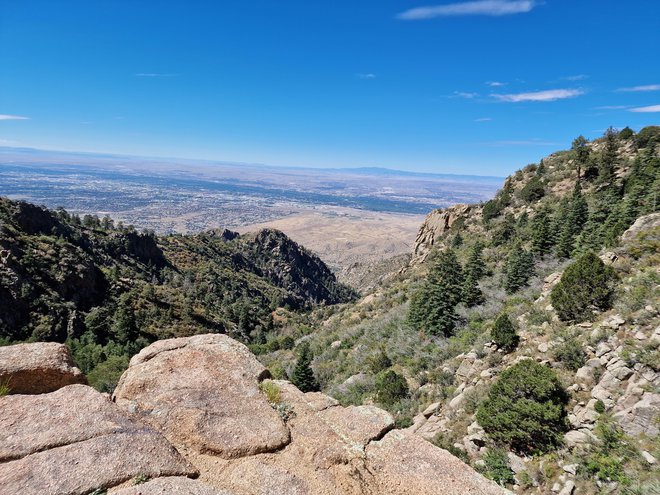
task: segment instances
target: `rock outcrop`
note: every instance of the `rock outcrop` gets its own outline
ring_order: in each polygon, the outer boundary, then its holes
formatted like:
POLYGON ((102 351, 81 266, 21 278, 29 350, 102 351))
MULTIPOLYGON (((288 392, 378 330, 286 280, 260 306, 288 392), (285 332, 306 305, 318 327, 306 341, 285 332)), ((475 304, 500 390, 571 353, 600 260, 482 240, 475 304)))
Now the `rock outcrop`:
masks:
POLYGON ((414 244, 412 263, 418 263, 424 261, 435 244, 458 222, 463 222, 468 218, 474 218, 480 208, 478 205, 469 205, 459 204, 443 210, 435 210, 428 214, 420 229, 414 244))
POLYGON ((14 395, 0 399, 0 467, 0 494, 58 494, 85 495, 99 488, 114 486, 140 476, 148 477, 169 476, 196 476, 198 471, 178 453, 161 434, 133 420, 106 397, 86 385, 70 385, 55 392, 39 395, 14 395))
MULTIPOLYGON (((655 229, 660 228, 660 213, 653 213, 638 218, 622 235, 621 238, 624 243, 634 240, 641 232, 651 232, 655 229)), ((657 231, 656 233, 656 240, 657 238, 657 231)))
POLYGON ((245 346, 224 335, 202 335, 194 337, 159 341, 143 350, 132 358, 129 369, 120 380, 114 396, 116 402, 159 430, 175 445, 185 445, 201 453, 211 453, 224 458, 235 458, 280 449, 290 441, 289 432, 284 423, 259 390, 259 381, 269 374, 245 346))
POLYGON ((78 368, 74 367, 68 348, 64 344, 45 342, 0 347, 0 384, 7 386, 11 394, 40 394, 54 391, 69 384, 87 383, 86 380, 78 368))
POLYGON ((118 495, 145 495, 171 493, 187 495, 253 495, 260 494, 325 495, 383 495, 502 494, 506 491, 480 475, 457 458, 408 431, 395 430, 392 415, 374 406, 341 407, 333 398, 321 393, 303 393, 287 381, 268 380, 269 373, 243 345, 224 335, 201 335, 155 342, 133 358, 114 395, 115 403, 86 385, 70 385, 43 395, 15 395, 0 399, 0 489, 0 494, 88 494, 99 488, 118 495))

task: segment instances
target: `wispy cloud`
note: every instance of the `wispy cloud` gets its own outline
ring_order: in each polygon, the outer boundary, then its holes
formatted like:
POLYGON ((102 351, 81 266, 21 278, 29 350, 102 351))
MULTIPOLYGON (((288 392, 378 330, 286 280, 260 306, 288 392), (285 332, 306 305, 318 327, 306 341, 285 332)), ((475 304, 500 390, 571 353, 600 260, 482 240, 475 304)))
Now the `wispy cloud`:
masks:
POLYGON ((456 98, 460 98, 471 99, 475 98, 480 95, 477 94, 479 93, 471 92, 454 91, 453 95, 450 97, 456 98))
POLYGON ((579 81, 584 80, 589 78, 589 76, 584 74, 580 74, 576 75, 568 76, 561 78, 562 80, 571 81, 579 81))
POLYGON ((356 75, 359 79, 368 80, 374 79, 377 77, 376 74, 372 73, 360 73, 356 75))
POLYGON ((472 15, 500 16, 530 12, 539 2, 535 0, 478 0, 473 1, 421 7, 410 9, 399 14, 395 17, 402 20, 420 20, 440 17, 472 15))
POLYGON ((624 88, 620 88, 616 91, 623 92, 641 92, 660 91, 660 84, 654 84, 650 85, 643 85, 631 87, 624 88))
POLYGON ((493 121, 493 118, 488 117, 484 117, 482 118, 478 118, 473 121, 475 122, 488 122, 493 121))
POLYGON ((14 115, 4 114, 0 114, 0 120, 30 120, 30 118, 29 117, 14 115))
POLYGON ((542 102, 553 101, 576 97, 584 94, 584 91, 579 89, 555 89, 551 90, 532 92, 509 94, 492 94, 490 95, 500 101, 509 102, 542 102))
POLYGON ((179 75, 180 74, 172 73, 136 73, 135 75, 136 77, 155 78, 160 78, 175 77, 179 75))
POLYGON ((489 81, 485 83, 485 84, 491 87, 502 87, 507 85, 509 83, 504 82, 494 81, 489 81))
POLYGON ((597 110, 619 110, 626 109, 630 108, 630 105, 606 105, 604 106, 600 106, 594 108, 597 110))
POLYGON ((660 112, 660 105, 651 105, 653 106, 638 107, 629 109, 630 112, 639 113, 656 113, 660 112))

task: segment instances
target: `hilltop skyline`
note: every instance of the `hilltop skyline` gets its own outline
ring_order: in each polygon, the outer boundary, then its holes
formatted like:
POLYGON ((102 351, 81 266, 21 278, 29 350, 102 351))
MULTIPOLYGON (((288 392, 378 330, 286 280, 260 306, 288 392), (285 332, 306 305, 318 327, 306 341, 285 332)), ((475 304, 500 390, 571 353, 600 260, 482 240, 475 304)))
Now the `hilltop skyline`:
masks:
POLYGON ((653 49, 660 41, 656 28, 660 5, 651 1, 623 3, 498 0, 454 2, 365 1, 357 5, 341 2, 320 5, 298 0, 276 5, 265 1, 212 4, 208 2, 118 2, 98 4, 73 0, 56 4, 44 1, 4 2, 0 7, 0 146, 26 147, 316 167, 379 167, 433 173, 457 173, 502 176, 567 144, 579 133, 595 139, 609 126, 639 128, 657 123, 660 110, 660 72, 653 62, 653 49))

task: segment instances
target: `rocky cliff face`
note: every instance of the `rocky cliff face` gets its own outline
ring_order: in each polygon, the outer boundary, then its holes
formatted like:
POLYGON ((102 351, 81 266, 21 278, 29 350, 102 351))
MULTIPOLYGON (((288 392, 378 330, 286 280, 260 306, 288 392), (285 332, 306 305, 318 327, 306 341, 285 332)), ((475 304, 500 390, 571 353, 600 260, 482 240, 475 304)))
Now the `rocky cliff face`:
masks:
MULTIPOLYGON (((481 205, 467 205, 459 204, 443 210, 439 209, 429 213, 421 227, 414 244, 412 263, 416 263, 423 262, 431 251, 434 246, 438 248, 438 243, 442 243, 441 239, 453 229, 458 230, 463 230, 468 219, 473 220, 480 216, 481 205)), ((477 228, 473 223, 472 228, 477 228)))
MULTIPOLYGON (((393 419, 388 413, 373 406, 342 407, 332 398, 320 393, 303 393, 288 382, 268 380, 268 372, 243 345, 223 335, 201 335, 195 337, 160 341, 134 356, 112 400, 84 385, 70 385, 42 395, 11 395, 0 399, 0 450, 0 494, 87 494, 104 490, 121 495, 167 493, 190 495, 311 494, 502 494, 506 491, 481 476, 455 457, 407 431, 393 430, 393 419)), ((31 344, 33 356, 42 344, 31 344)))

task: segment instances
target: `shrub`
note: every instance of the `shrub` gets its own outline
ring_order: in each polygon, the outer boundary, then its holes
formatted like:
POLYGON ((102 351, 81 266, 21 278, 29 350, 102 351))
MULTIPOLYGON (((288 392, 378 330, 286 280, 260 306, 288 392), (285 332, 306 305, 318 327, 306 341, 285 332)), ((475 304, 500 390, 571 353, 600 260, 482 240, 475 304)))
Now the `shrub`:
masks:
POLYGON ((607 266, 592 252, 587 252, 579 257, 576 262, 569 266, 564 272, 559 283, 554 287, 551 293, 551 301, 560 318, 565 321, 588 320, 593 319, 595 310, 605 311, 611 307, 615 284, 618 278, 612 267, 607 266))
POLYGON ((554 348, 553 357, 556 361, 561 362, 563 366, 572 371, 576 371, 586 363, 586 357, 581 345, 576 339, 570 339, 554 348))
POLYGON ((497 318, 491 331, 491 336, 496 345, 506 351, 512 351, 518 344, 519 339, 514 326, 507 314, 501 313, 497 318))
POLYGON ((513 471, 510 468, 507 454, 505 450, 497 448, 490 448, 483 459, 484 463, 483 472, 485 476, 503 486, 507 484, 511 484, 515 482, 513 471))
POLYGON ((378 402, 386 406, 391 405, 404 398, 408 397, 409 393, 409 389, 406 381, 404 377, 392 370, 387 370, 378 374, 375 381, 377 398, 378 402))
POLYGON ((265 395, 268 401, 272 405, 278 405, 281 401, 281 390, 273 381, 267 380, 260 383, 259 386, 260 391, 265 395))
POLYGON ((101 392, 108 393, 112 393, 116 387, 120 378, 124 371, 128 368, 129 362, 128 356, 122 355, 112 355, 105 361, 96 366, 88 375, 89 384, 101 392))
POLYGON ((594 405, 594 409, 597 413, 601 414, 605 412, 605 405, 603 401, 599 399, 596 402, 594 405))
POLYGON ((392 366, 392 362, 382 347, 377 354, 368 358, 367 363, 371 372, 375 375, 391 367, 392 366))
POLYGON ((561 444, 561 434, 566 430, 566 413, 565 408, 568 398, 553 370, 530 359, 526 359, 505 370, 492 386, 486 399, 481 403, 477 412, 477 421, 495 442, 507 445, 515 451, 526 453, 545 452, 561 444))
POLYGON ((529 203, 537 201, 542 198, 545 194, 545 189, 543 183, 539 177, 535 176, 527 182, 527 184, 520 190, 519 197, 525 202, 529 203))

